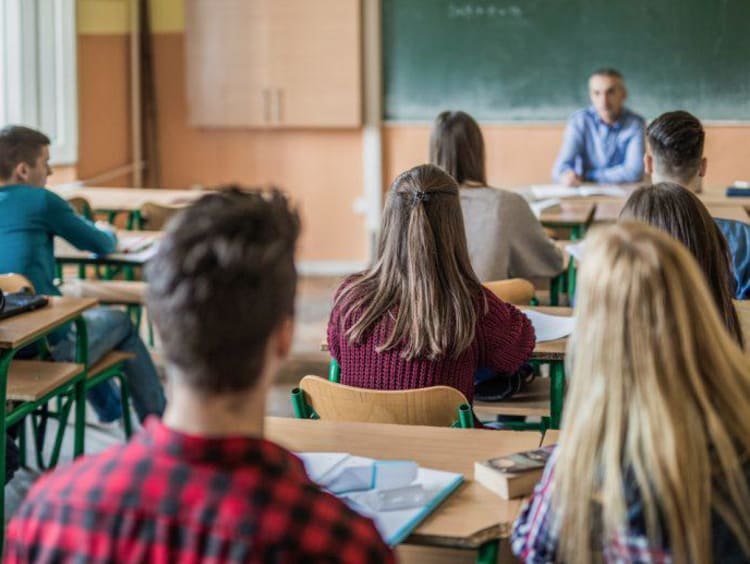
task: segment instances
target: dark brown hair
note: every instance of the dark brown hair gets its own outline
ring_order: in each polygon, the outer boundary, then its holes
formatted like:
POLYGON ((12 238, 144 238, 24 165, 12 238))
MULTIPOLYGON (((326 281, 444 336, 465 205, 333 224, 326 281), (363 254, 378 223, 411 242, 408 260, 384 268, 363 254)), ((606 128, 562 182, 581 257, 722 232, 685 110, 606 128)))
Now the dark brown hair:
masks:
POLYGON ((0 180, 7 180, 13 175, 13 171, 19 163, 23 162, 33 167, 44 146, 50 145, 50 139, 42 133, 33 129, 22 126, 10 125, 0 129, 0 180))
POLYGON ((598 69, 591 73, 590 78, 594 76, 605 76, 619 79, 620 81, 624 81, 624 77, 623 77, 622 73, 615 69, 610 67, 604 67, 598 69))
POLYGON ((647 129, 647 140, 653 156, 655 171, 661 175, 682 183, 687 183, 698 174, 703 153, 705 137, 705 133, 701 123, 696 117, 685 111, 675 111, 662 114, 650 123, 647 129))
POLYGON ((686 247, 696 259, 705 276, 721 316, 728 330, 741 346, 743 342, 740 323, 733 303, 734 291, 734 281, 728 245, 723 235, 705 207, 695 194, 677 184, 665 182, 650 186, 642 186, 630 195, 620 215, 620 220, 635 220, 649 224, 667 233, 686 247))
POLYGON ((457 185, 454 179, 436 165, 421 165, 404 172, 395 179, 388 194, 376 263, 341 292, 336 300, 345 304, 342 327, 352 315, 357 317, 347 334, 351 342, 360 343, 364 335, 376 326, 384 315, 393 315, 395 319, 393 331, 379 348, 379 352, 399 348, 404 358, 426 357, 432 359, 446 355, 458 355, 471 345, 474 339, 479 305, 486 311, 481 285, 470 265, 457 185))
POLYGON ((485 150, 481 129, 475 120, 469 115, 460 111, 455 112, 445 111, 437 115, 430 138, 430 163, 442 168, 460 184, 470 181, 476 182, 486 185, 485 150))
POLYGON ((299 230, 299 217, 279 191, 243 191, 232 189, 205 196, 171 220, 154 259, 147 265, 149 310, 159 331, 167 361, 178 369, 178 377, 191 388, 215 394, 251 389, 262 372, 268 338, 283 320, 293 316, 296 279, 294 252, 299 230))

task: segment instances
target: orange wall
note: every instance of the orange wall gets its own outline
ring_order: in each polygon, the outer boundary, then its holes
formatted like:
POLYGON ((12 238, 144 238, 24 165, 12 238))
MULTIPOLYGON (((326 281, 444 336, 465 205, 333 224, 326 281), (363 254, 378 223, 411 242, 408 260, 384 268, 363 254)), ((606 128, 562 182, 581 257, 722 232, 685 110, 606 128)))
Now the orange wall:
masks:
MULTIPOLYGON (((534 183, 550 183, 550 171, 562 139, 563 125, 484 125, 482 129, 486 145, 488 182, 496 187, 510 187, 534 183)), ((750 162, 747 157, 750 144, 750 126, 707 126, 706 155, 709 161, 708 172, 705 182, 706 191, 723 191, 724 187, 735 180, 750 178, 750 162)), ((429 125, 387 125, 384 129, 384 178, 391 180, 400 172, 407 168, 426 161, 428 156, 429 125)))

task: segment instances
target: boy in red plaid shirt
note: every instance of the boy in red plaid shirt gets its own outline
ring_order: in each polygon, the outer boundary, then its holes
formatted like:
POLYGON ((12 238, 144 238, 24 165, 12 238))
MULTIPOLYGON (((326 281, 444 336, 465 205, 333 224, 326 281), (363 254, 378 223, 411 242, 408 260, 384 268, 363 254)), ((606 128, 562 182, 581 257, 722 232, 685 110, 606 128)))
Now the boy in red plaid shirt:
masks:
POLYGON ((147 272, 149 281, 149 312, 162 338, 170 383, 170 399, 162 422, 153 417, 130 443, 78 461, 39 480, 7 529, 5 562, 149 562, 153 563, 242 562, 393 562, 393 556, 370 521, 347 508, 340 500, 318 490, 305 474, 302 462, 288 451, 262 438, 266 394, 291 345, 296 277, 293 258, 299 227, 298 216, 277 191, 245 193, 232 190, 206 196, 172 222, 147 272))

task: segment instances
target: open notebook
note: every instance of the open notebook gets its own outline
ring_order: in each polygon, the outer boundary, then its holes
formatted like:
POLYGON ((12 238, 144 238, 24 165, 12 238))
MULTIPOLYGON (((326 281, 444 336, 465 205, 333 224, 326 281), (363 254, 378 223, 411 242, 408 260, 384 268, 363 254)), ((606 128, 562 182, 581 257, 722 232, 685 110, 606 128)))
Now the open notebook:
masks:
POLYGON ((372 519, 384 540, 391 546, 395 546, 406 538, 420 522, 456 489, 463 481, 463 474, 423 468, 410 461, 385 461, 356 456, 345 453, 298 453, 311 480, 340 498, 355 511, 372 519), (412 496, 412 501, 407 508, 387 508, 388 502, 397 507, 405 496, 412 496))

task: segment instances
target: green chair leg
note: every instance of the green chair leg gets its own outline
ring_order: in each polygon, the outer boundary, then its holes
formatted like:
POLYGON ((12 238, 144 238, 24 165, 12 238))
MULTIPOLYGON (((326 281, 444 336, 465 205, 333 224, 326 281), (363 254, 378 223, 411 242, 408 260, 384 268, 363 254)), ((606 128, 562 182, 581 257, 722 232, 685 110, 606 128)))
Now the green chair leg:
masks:
POLYGON ((459 423, 460 428, 474 428, 474 415, 470 405, 468 404, 463 404, 458 407, 459 423))
POLYGON ((311 413, 309 407, 305 401, 303 392, 298 386, 291 390, 291 398, 295 417, 299 419, 309 419, 311 413))
POLYGON ((337 361, 332 357, 329 364, 329 379, 331 382, 338 383, 340 382, 340 373, 341 371, 340 366, 337 361))
POLYGON ((564 363, 561 359, 551 363, 550 368, 551 388, 550 392, 551 408, 551 415, 549 424, 551 429, 560 429, 560 425, 562 414, 565 383, 564 363))
POLYGON ((484 543, 479 547, 477 557, 476 564, 496 564, 497 562, 499 551, 499 540, 495 539, 484 543))
MULTIPOLYGON (((87 375, 88 375, 87 368, 84 368, 84 376, 76 383, 74 393, 75 399, 74 450, 74 457, 76 458, 84 454, 85 446, 85 390, 87 375)), ((75 327, 77 332, 76 347, 76 362, 86 367, 88 366, 88 349, 87 330, 85 322, 81 316, 75 319, 75 327)))

